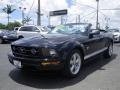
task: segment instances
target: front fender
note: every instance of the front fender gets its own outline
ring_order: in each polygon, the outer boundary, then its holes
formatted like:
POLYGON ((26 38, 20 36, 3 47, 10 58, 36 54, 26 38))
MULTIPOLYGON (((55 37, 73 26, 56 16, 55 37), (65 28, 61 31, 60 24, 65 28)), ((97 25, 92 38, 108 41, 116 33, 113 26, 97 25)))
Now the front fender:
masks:
POLYGON ((85 51, 85 48, 83 44, 77 41, 73 41, 75 42, 68 42, 64 44, 61 48, 61 52, 63 60, 64 59, 66 59, 73 49, 77 49, 81 51, 80 52, 84 55, 85 51))

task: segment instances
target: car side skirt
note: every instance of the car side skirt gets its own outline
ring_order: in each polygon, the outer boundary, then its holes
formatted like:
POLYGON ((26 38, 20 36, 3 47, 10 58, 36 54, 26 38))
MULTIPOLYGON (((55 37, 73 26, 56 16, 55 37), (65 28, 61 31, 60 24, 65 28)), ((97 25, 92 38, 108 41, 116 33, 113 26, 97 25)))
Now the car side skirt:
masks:
POLYGON ((102 49, 94 52, 90 54, 85 56, 84 59, 85 60, 87 60, 88 59, 101 53, 108 49, 107 47, 106 47, 102 49))

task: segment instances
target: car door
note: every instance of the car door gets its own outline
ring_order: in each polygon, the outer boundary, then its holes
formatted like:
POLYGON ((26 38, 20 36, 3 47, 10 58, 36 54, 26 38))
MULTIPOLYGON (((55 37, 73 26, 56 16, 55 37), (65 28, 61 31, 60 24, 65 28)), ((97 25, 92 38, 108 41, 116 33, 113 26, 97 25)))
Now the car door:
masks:
POLYGON ((85 50, 85 55, 89 55, 97 51, 98 49, 98 38, 91 38, 87 37, 86 41, 85 39, 83 43, 85 50))
MULTIPOLYGON (((89 58, 97 54, 102 48, 102 46, 101 46, 103 42, 103 38, 100 34, 96 35, 92 35, 94 36, 92 38, 90 38, 88 33, 87 39, 84 40, 83 44, 85 48, 85 59, 89 58)), ((89 31, 89 33, 90 33, 90 32, 89 31)))
POLYGON ((104 49, 106 45, 106 41, 108 41, 106 39, 108 38, 105 38, 104 33, 102 33, 97 37, 99 37, 98 48, 100 50, 104 49))
POLYGON ((100 31, 100 34, 94 35, 93 38, 96 38, 97 42, 96 47, 97 45, 97 49, 98 51, 104 49, 105 47, 106 42, 104 32, 102 32, 99 30, 97 31, 100 31))

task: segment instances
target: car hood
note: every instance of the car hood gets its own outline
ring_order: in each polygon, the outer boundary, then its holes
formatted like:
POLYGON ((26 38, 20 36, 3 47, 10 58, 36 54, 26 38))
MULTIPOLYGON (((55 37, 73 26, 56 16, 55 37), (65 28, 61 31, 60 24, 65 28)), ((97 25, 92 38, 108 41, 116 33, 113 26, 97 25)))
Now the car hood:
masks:
MULTIPOLYGON (((17 41, 11 44, 21 46, 39 47, 48 47, 51 46, 49 47, 53 46, 54 48, 55 45, 62 44, 69 41, 70 42, 71 41, 75 41, 73 40, 77 39, 77 35, 71 35, 57 34, 47 34, 43 36, 41 36, 28 38, 22 39, 17 41)), ((79 34, 79 38, 81 38, 81 40, 82 40, 84 36, 80 35, 79 34)))

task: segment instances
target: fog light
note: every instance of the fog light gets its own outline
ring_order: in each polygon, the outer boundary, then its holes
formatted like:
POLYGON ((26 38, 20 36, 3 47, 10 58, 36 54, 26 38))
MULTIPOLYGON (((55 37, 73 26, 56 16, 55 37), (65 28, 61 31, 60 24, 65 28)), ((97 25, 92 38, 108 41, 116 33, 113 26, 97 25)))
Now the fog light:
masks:
POLYGON ((50 65, 56 65, 60 64, 60 61, 55 61, 49 62, 46 61, 41 63, 43 66, 50 65))

